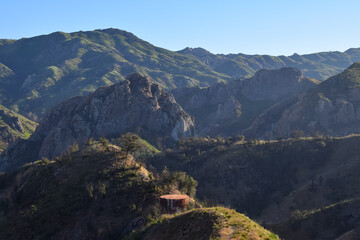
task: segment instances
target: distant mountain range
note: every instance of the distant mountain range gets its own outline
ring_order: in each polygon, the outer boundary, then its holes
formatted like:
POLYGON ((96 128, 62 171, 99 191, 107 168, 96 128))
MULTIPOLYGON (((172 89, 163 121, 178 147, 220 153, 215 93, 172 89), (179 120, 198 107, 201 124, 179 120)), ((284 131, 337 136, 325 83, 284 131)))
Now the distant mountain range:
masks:
POLYGON ((262 68, 271 69, 278 69, 282 67, 293 67, 302 71, 307 77, 323 80, 340 72, 355 62, 360 61, 360 48, 351 48, 344 52, 334 51, 300 55, 295 53, 291 56, 252 55, 242 54, 213 54, 202 48, 186 48, 177 52, 200 60, 207 65, 216 71, 227 75, 236 78, 248 77, 254 75, 255 72, 262 68))
POLYGON ((163 88, 170 89, 181 87, 207 87, 218 83, 251 76, 259 69, 277 69, 283 67, 295 67, 304 72, 304 76, 316 78, 321 80, 340 72, 354 62, 360 60, 360 49, 350 49, 343 53, 339 52, 328 52, 305 55, 278 56, 234 54, 224 55, 214 55, 203 49, 193 49, 187 48, 181 51, 175 52, 154 46, 128 32, 115 29, 106 29, 93 31, 68 33, 56 32, 51 34, 17 40, 0 40, 0 103, 11 109, 24 115, 34 120, 44 116, 47 110, 59 103, 73 96, 86 95, 101 86, 107 86, 123 80, 130 73, 137 72, 150 77, 163 88))

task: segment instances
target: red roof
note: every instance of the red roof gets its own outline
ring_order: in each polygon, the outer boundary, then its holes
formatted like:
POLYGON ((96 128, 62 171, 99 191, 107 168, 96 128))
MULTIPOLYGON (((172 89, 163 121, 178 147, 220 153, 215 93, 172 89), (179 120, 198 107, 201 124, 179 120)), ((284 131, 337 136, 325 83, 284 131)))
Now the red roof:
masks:
POLYGON ((175 195, 163 195, 159 197, 162 199, 188 199, 190 198, 186 195, 177 195, 173 194, 175 195))

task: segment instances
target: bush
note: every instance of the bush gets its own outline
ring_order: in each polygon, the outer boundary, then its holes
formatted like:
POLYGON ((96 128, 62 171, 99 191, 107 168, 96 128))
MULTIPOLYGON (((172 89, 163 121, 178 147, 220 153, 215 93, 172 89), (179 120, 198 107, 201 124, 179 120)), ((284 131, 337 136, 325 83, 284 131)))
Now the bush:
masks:
POLYGON ((139 136, 133 133, 127 133, 123 135, 122 135, 120 139, 120 146, 125 153, 127 155, 133 152, 140 147, 138 140, 140 139, 139 136))
POLYGON ((290 135, 292 138, 296 138, 296 139, 300 138, 304 136, 304 131, 302 130, 297 130, 293 131, 290 135))

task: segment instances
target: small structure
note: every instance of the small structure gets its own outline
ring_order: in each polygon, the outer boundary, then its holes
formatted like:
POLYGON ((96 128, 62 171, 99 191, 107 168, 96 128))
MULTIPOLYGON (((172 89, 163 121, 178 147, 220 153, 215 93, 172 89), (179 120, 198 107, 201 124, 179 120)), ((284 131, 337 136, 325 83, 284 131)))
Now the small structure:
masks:
POLYGON ((164 195, 160 196, 160 202, 161 210, 164 212, 170 213, 174 213, 180 210, 186 209, 186 208, 190 201, 189 196, 185 195, 178 194, 174 194, 172 195, 164 195))

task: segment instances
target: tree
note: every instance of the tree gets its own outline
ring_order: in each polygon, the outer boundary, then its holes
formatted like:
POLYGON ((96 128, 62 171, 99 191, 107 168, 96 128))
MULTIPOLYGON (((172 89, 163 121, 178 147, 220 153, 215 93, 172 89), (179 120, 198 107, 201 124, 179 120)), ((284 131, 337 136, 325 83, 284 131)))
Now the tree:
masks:
POLYGON ((133 133, 127 133, 123 135, 122 135, 120 139, 120 146, 127 156, 128 156, 129 153, 133 152, 140 147, 140 145, 138 141, 140 138, 139 136, 133 133))
POLYGON ((169 172, 167 168, 165 168, 162 173, 161 176, 162 176, 162 180, 166 190, 175 189, 179 190, 181 193, 189 195, 190 197, 194 197, 196 193, 196 188, 198 184, 196 180, 184 172, 169 172))

